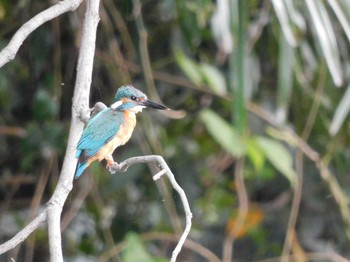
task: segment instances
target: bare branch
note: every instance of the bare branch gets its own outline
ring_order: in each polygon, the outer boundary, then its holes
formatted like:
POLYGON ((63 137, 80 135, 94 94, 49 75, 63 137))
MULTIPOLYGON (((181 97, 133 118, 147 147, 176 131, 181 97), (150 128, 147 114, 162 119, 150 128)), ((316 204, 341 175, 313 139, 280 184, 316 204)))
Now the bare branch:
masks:
POLYGON ((236 219, 236 223, 228 232, 223 244, 223 261, 233 261, 233 248, 234 242, 237 237, 239 232, 244 225, 247 216, 249 205, 249 201, 247 191, 244 180, 244 158, 239 158, 235 165, 235 169, 234 174, 235 186, 237 190, 239 202, 239 207, 238 214, 236 219))
POLYGON ((35 230, 44 222, 46 221, 47 217, 47 209, 46 209, 40 214, 25 227, 19 232, 11 239, 0 246, 0 254, 2 254, 12 249, 22 242, 35 230))
MULTIPOLYGON (((68 144, 67 151, 61 174, 60 180, 52 198, 49 202, 47 208, 22 230, 11 239, 0 246, 0 254, 6 252, 22 242, 35 230, 39 227, 39 225, 50 217, 58 217, 58 230, 60 230, 59 222, 61 209, 66 198, 72 187, 72 183, 75 165, 74 152, 75 154, 75 147, 83 128, 83 124, 73 115, 70 136, 68 144)), ((83 0, 65 0, 41 12, 24 24, 15 34, 8 45, 0 52, 0 68, 5 64, 13 59, 18 51, 24 40, 38 27, 48 21, 66 12, 75 10, 80 5, 83 0)), ((81 101, 80 104, 88 104, 88 100, 91 79, 92 66, 85 66, 80 71, 85 73, 80 79, 85 77, 90 80, 84 87, 85 89, 81 88, 74 90, 77 94, 75 101, 81 101), (86 69, 90 70, 90 77, 86 77, 89 73, 86 69), (80 100, 85 99, 85 103, 80 100), (84 96, 80 95, 83 92, 84 96)), ((52 220, 49 224, 49 235, 53 235, 52 240, 57 244, 59 239, 59 246, 57 254, 51 255, 55 258, 51 261, 62 261, 62 255, 60 258, 59 253, 62 253, 60 240, 60 231, 53 233, 52 220), (57 238, 57 232, 59 237, 57 238)), ((86 55, 85 51, 84 56, 91 61, 88 65, 93 63, 94 49, 94 45, 92 45, 92 55, 86 55)), ((91 42, 95 42, 94 33, 91 31, 87 36, 92 35, 93 40, 86 41, 91 50, 91 42)), ((85 26, 91 30, 91 23, 85 26)), ((84 36, 83 34, 82 47, 84 42, 84 36)), ((78 69, 77 82, 78 80, 79 71, 78 69)), ((76 86, 82 86, 77 84, 76 86)))
POLYGON ((84 125, 79 118, 89 113, 89 106, 88 108, 91 81, 94 57, 97 26, 99 21, 99 16, 98 12, 99 6, 99 1, 93 0, 88 0, 87 4, 83 26, 81 45, 79 55, 76 81, 73 98, 73 105, 71 125, 66 152, 58 184, 54 192, 52 197, 48 203, 48 223, 50 254, 50 258, 52 262, 59 262, 63 261, 61 238, 60 220, 63 206, 69 193, 73 186, 73 178, 77 160, 75 157, 77 143, 81 135, 84 125))
POLYGON ((41 12, 24 24, 22 26, 15 34, 12 38, 8 45, 0 51, 0 69, 4 65, 10 61, 14 59, 15 56, 23 42, 33 31, 46 22, 51 20, 69 11, 74 11, 81 4, 83 0, 64 0, 49 8, 41 12))
POLYGON ((177 245, 174 250, 170 261, 175 262, 178 255, 181 250, 184 243, 190 231, 192 223, 192 215, 188 201, 185 193, 183 189, 179 185, 176 180, 175 177, 168 166, 163 157, 156 155, 148 155, 150 156, 134 157, 130 158, 120 163, 120 164, 116 163, 109 167, 109 171, 113 174, 116 172, 125 172, 128 168, 130 166, 137 163, 146 163, 156 165, 160 171, 152 177, 155 180, 159 179, 162 175, 166 175, 174 189, 179 194, 184 208, 186 219, 186 223, 184 231, 181 236, 177 245))

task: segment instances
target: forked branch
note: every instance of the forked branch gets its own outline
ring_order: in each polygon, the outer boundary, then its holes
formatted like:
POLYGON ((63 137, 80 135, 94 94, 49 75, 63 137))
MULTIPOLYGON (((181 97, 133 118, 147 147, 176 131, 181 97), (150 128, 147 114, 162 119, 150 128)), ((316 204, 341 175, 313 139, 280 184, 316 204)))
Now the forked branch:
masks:
POLYGON ((153 176, 153 180, 158 180, 161 176, 166 175, 175 191, 179 194, 183 205, 186 218, 186 222, 184 231, 181 236, 178 243, 175 248, 172 255, 170 262, 175 262, 178 255, 181 250, 184 243, 190 231, 192 223, 192 215, 188 201, 185 193, 183 189, 179 185, 176 180, 175 177, 167 164, 161 156, 157 155, 149 155, 147 156, 133 157, 126 160, 120 163, 121 164, 116 163, 109 167, 109 171, 113 174, 116 172, 125 172, 131 165, 139 163, 146 163, 154 165, 159 169, 159 172, 153 176))

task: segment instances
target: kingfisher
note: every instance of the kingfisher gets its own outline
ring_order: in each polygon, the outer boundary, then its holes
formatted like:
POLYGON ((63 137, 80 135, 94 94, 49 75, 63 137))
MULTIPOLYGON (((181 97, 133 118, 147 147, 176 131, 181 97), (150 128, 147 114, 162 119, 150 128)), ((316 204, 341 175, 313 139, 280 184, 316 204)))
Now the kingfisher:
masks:
POLYGON ((75 179, 81 176, 84 171, 90 164, 96 160, 101 161, 105 159, 107 168, 115 163, 112 154, 116 148, 123 145, 129 140, 136 125, 136 114, 146 107, 162 110, 169 110, 169 108, 149 100, 145 94, 132 86, 129 85, 120 87, 117 91, 111 106, 102 110, 89 120, 77 145, 76 157, 78 161, 75 175, 75 179))

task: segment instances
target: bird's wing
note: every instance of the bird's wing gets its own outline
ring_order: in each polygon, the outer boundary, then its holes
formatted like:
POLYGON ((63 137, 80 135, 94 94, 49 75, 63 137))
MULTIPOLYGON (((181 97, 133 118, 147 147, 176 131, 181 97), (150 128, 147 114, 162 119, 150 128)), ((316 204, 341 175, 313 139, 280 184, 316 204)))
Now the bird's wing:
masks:
POLYGON ((107 108, 100 112, 94 117, 89 121, 78 143, 77 148, 77 152, 76 157, 81 157, 83 151, 83 158, 89 158, 95 155, 101 148, 104 145, 112 139, 118 131, 120 127, 123 120, 122 112, 115 111, 110 108, 107 108))

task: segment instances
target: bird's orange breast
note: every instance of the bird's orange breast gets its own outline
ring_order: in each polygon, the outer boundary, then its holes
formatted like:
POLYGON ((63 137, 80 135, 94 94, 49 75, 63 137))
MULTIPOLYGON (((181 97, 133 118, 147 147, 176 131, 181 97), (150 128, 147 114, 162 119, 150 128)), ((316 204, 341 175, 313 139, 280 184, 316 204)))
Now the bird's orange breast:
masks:
POLYGON ((111 155, 117 147, 125 144, 130 138, 132 134, 136 124, 136 117, 135 113, 126 111, 124 111, 123 114, 124 120, 120 126, 119 130, 118 131, 112 139, 107 143, 97 152, 95 156, 94 156, 88 160, 89 164, 96 160, 101 161, 107 157, 105 156, 111 155))

